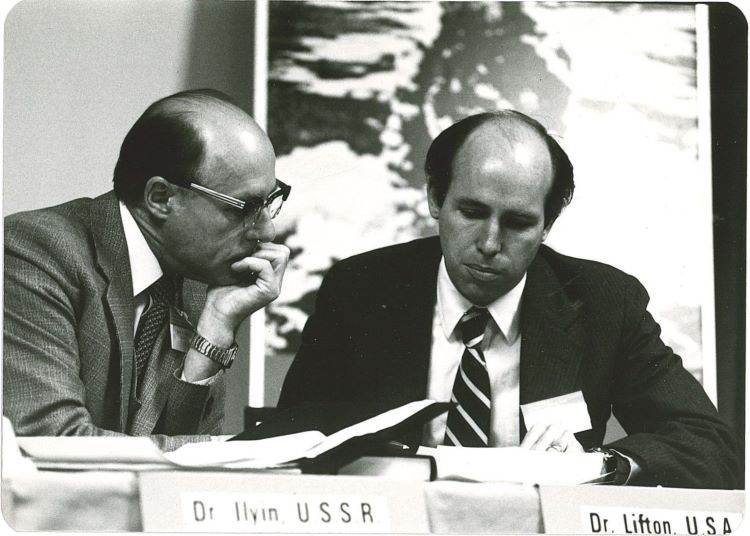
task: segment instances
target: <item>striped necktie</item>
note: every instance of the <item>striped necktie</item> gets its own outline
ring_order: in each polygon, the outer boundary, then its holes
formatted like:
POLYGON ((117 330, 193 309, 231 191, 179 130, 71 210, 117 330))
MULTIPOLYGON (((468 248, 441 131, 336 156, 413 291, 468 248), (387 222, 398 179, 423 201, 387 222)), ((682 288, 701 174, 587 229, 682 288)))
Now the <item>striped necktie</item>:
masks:
POLYGON ((481 345, 490 315, 486 308, 471 307, 460 320, 461 333, 465 347, 453 387, 451 400, 453 404, 449 410, 444 445, 471 447, 488 447, 490 428, 490 381, 481 345))
POLYGON ((163 275, 159 280, 150 286, 148 292, 151 299, 150 304, 140 317, 134 341, 134 345, 137 379, 137 386, 141 386, 149 358, 159 335, 162 329, 168 320, 170 303, 174 300, 175 288, 174 280, 163 275))

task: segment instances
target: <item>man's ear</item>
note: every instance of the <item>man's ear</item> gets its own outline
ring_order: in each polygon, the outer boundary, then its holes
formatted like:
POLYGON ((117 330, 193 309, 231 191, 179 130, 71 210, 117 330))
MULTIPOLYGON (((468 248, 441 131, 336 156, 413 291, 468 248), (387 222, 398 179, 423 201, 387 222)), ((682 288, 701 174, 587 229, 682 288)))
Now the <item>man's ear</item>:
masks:
POLYGON ((427 196, 429 211, 431 216, 435 219, 439 219, 440 205, 437 198, 437 193, 432 185, 428 184, 427 187, 427 196))
POLYGON ((143 197, 144 207, 149 214, 158 219, 163 220, 172 212, 172 208, 169 203, 170 198, 175 194, 175 186, 161 176, 152 176, 146 183, 144 190, 143 197))

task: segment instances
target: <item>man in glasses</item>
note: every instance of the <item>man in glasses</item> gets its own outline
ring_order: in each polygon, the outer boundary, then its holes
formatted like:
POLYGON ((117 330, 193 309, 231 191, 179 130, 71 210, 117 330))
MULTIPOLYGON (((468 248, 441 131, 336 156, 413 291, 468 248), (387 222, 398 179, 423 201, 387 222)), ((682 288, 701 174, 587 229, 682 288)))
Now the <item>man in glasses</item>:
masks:
POLYGON ((157 101, 144 112, 125 137, 114 172, 114 191, 93 199, 78 199, 55 207, 12 215, 5 219, 4 414, 9 417, 19 435, 149 435, 164 449, 173 449, 185 442, 207 439, 221 431, 225 374, 238 352, 235 337, 240 322, 278 297, 289 254, 287 247, 271 243, 275 236, 273 221, 291 189, 275 177, 275 154, 269 139, 256 123, 224 94, 210 89, 181 92, 157 101))
POLYGON ((313 401, 351 403, 377 401, 394 406, 422 398, 454 402, 447 413, 403 440, 413 443, 478 447, 522 446, 530 449, 574 452, 601 448, 602 478, 608 483, 719 488, 736 486, 742 480, 734 438, 697 381, 682 367, 680 358, 660 340, 659 327, 647 310, 648 294, 636 279, 608 265, 561 255, 543 244, 548 232, 574 193, 573 168, 565 152, 538 122, 518 112, 507 110, 467 117, 442 132, 431 144, 425 163, 430 214, 438 221, 440 235, 357 255, 333 266, 321 285, 314 312, 304 330, 302 344, 285 380, 278 406, 285 407, 313 401), (613 412, 629 435, 603 446, 606 424, 613 412))

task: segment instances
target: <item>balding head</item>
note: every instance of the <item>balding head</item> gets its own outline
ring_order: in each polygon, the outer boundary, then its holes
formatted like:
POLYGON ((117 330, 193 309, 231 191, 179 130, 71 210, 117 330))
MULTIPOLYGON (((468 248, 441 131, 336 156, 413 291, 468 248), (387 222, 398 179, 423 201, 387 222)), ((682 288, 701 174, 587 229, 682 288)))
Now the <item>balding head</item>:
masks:
POLYGON ((175 184, 187 186, 189 182, 200 182, 200 171, 216 154, 228 150, 230 138, 242 138, 245 144, 262 145, 264 150, 273 150, 266 135, 249 115, 235 104, 227 95, 213 89, 202 89, 181 92, 164 98, 152 104, 135 123, 124 139, 114 173, 114 189, 119 199, 131 206, 141 201, 146 183, 151 177, 159 176, 175 184))
POLYGON ((436 137, 429 148, 425 164, 425 170, 429 188, 435 192, 435 197, 441 205, 450 186, 459 151, 468 139, 485 135, 487 143, 482 144, 485 151, 497 151, 498 157, 510 154, 515 158, 524 159, 523 150, 535 141, 545 145, 549 154, 552 175, 551 185, 545 201, 545 226, 549 228, 572 198, 574 186, 572 165, 566 153, 541 124, 522 113, 512 110, 503 110, 495 112, 487 112, 470 116, 452 125, 436 137))

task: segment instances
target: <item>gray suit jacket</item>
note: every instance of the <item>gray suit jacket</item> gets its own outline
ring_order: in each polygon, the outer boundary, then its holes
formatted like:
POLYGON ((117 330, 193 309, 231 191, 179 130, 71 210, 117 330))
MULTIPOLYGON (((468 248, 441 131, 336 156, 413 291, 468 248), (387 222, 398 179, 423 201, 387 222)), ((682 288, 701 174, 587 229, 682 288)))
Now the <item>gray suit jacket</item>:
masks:
MULTIPOLYGON (((5 219, 3 391, 4 414, 10 418, 18 435, 149 435, 162 449, 169 450, 189 441, 208 440, 208 434, 219 434, 223 415, 224 377, 207 387, 183 382, 175 375, 185 354, 171 349, 170 344, 157 344, 146 371, 140 400, 135 391, 133 343, 134 308, 127 247, 116 197, 110 192, 94 199, 79 199, 55 207, 11 215, 5 219)), ((205 299, 205 285, 187 279, 183 286, 180 306, 195 326, 205 299)))

